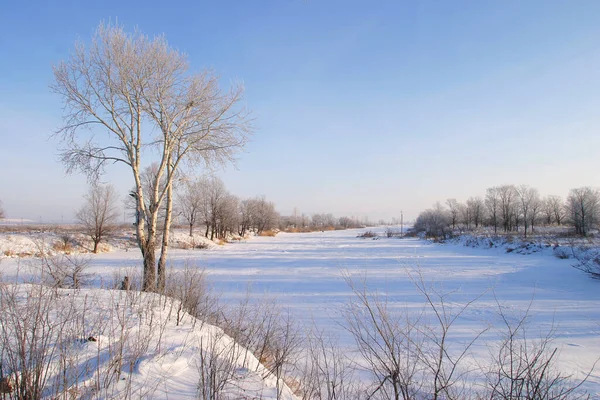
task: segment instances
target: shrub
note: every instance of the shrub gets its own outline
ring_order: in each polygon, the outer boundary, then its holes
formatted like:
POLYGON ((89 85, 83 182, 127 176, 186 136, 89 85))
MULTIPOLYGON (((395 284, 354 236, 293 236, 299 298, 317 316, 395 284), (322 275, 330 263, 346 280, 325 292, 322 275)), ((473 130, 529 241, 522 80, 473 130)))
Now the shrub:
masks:
POLYGON ((370 231, 367 231, 362 234, 357 236, 357 237, 362 238, 374 238, 378 236, 377 233, 374 232, 369 230, 370 231))

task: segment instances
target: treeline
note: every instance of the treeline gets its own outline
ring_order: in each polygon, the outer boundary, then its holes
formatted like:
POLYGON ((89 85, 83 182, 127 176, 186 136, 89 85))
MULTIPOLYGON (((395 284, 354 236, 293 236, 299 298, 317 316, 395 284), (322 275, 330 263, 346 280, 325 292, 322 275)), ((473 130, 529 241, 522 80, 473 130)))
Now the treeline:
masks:
POLYGON ((218 238, 224 238, 230 235, 238 235, 243 236, 250 232, 260 234, 277 226, 279 219, 279 214, 275 209, 274 203, 266 200, 264 196, 242 199, 230 193, 222 181, 215 177, 205 176, 186 181, 176 192, 175 199, 176 203, 174 208, 180 221, 189 227, 189 235, 193 235, 193 227, 202 226, 206 237, 211 239, 218 238))
MULTIPOLYGON (((125 207, 133 212, 134 225, 141 223, 149 226, 165 226, 167 221, 172 219, 180 225, 185 225, 189 230, 189 235, 193 237, 194 229, 202 229, 205 236, 211 239, 224 239, 231 236, 245 236, 250 233, 261 235, 274 235, 277 231, 304 232, 365 227, 366 222, 353 217, 334 217, 331 213, 301 214, 295 210, 292 216, 281 216, 274 203, 261 196, 243 199, 229 192, 222 180, 213 176, 201 176, 196 178, 179 178, 174 186, 173 202, 166 201, 158 211, 158 220, 154 225, 148 220, 141 221, 144 217, 137 208, 137 193, 132 190, 126 198, 125 207)), ((93 243, 93 253, 97 252, 99 243, 117 228, 120 213, 117 206, 118 198, 116 189, 111 185, 93 184, 84 198, 85 202, 76 214, 76 220, 93 243)), ((140 174, 145 193, 165 192, 166 181, 160 180, 158 188, 154 187, 156 180, 152 178, 156 173, 156 166, 151 165, 140 174)), ((163 242, 168 245, 168 236, 164 232, 163 242)), ((149 201, 144 199, 147 208, 152 207, 149 201)))
POLYGON ((356 217, 349 217, 345 216, 337 218, 330 213, 316 213, 309 216, 303 213, 299 215, 296 211, 290 216, 284 216, 280 217, 279 229, 290 232, 302 232, 319 231, 344 229, 361 228, 366 226, 369 222, 362 221, 356 217))
POLYGON ((437 237, 446 235, 458 229, 467 231, 483 227, 506 233, 515 232, 522 232, 525 237, 530 233, 534 232, 536 227, 540 225, 567 225, 573 228, 575 234, 586 236, 596 229, 600 220, 600 192, 596 189, 589 187, 584 187, 572 189, 565 200, 556 195, 540 196, 539 191, 527 185, 502 185, 486 189, 485 197, 471 197, 463 204, 453 198, 447 199, 444 205, 439 202, 432 208, 425 210, 417 217, 413 229, 417 232, 424 232, 429 236, 437 237))
POLYGON ((250 198, 241 198, 231 193, 226 187, 223 181, 213 176, 203 176, 193 179, 184 179, 175 189, 174 204, 173 209, 178 222, 187 226, 191 237, 195 228, 202 228, 206 237, 212 239, 219 239, 234 235, 244 236, 250 233, 261 235, 267 232, 276 230, 291 231, 306 231, 355 228, 364 226, 357 218, 347 217, 338 218, 329 213, 318 213, 310 215, 301 214, 296 211, 290 216, 283 216, 277 211, 274 203, 261 196, 250 198))

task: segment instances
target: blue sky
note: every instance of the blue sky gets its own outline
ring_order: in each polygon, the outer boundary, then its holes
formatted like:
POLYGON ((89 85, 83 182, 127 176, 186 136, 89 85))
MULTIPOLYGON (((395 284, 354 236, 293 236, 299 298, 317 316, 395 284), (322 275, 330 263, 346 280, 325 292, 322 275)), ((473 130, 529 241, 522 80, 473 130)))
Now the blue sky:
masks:
MULTIPOLYGON (((150 36, 164 34, 172 46, 188 54, 193 69, 215 68, 226 86, 232 79, 244 80, 247 102, 256 119, 254 136, 234 168, 216 171, 232 192, 242 197, 265 195, 286 215, 295 207, 302 213, 333 212, 339 215, 367 215, 375 219, 404 215, 411 219, 438 200, 454 197, 463 202, 470 196, 483 196, 487 187, 506 183, 529 184, 544 193, 565 196, 571 187, 599 186, 600 112, 600 1, 343 1, 317 0, 141 2, 112 0, 99 2, 65 1, 3 2, 0 8, 0 196, 9 217, 48 221, 71 220, 86 190, 85 176, 66 175, 56 156, 59 143, 49 136, 61 125, 61 99, 49 91, 53 66, 67 57, 77 39, 88 40, 101 21, 117 21, 128 30, 138 29, 150 36)), ((125 194, 132 182, 127 170, 113 167, 104 178, 125 194)))

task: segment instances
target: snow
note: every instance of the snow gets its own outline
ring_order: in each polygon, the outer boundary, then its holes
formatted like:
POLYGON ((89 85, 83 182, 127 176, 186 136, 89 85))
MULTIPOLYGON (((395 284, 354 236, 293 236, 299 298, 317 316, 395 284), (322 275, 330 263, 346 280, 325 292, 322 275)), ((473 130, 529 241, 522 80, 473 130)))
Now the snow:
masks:
MULTIPOLYGON (((540 247, 539 251, 506 253, 506 246, 467 247, 462 242, 439 244, 413 238, 381 238, 377 240, 357 238, 363 229, 295 234, 281 233, 274 237, 257 237, 204 250, 186 250, 174 249, 170 251, 170 268, 176 270, 188 265, 195 265, 206 270, 210 282, 222 301, 232 304, 244 297, 249 285, 259 301, 262 296, 273 297, 299 321, 307 325, 314 322, 321 328, 339 335, 344 346, 350 346, 351 340, 341 326, 343 322, 341 311, 352 298, 352 292, 343 277, 350 277, 355 283, 364 281, 369 289, 388 296, 388 300, 398 311, 418 313, 422 309, 424 300, 412 281, 419 276, 439 292, 451 293, 448 304, 456 308, 468 301, 481 296, 461 317, 453 328, 453 345, 458 345, 476 332, 493 325, 477 342, 472 351, 473 362, 484 362, 488 352, 500 341, 498 307, 516 320, 529 308, 528 331, 534 337, 541 337, 554 330, 554 344, 559 350, 559 368, 581 379, 594 365, 600 355, 600 283, 572 267, 572 260, 554 258, 552 248, 540 247)), ((139 272, 140 259, 139 250, 116 251, 92 256, 89 271, 95 274, 95 285, 110 281, 116 274, 125 275, 133 269, 139 272)), ((183 363, 175 357, 164 355, 160 360, 151 358, 143 369, 145 375, 150 373, 173 375, 172 385, 183 385, 181 389, 168 387, 186 394, 191 390, 185 383, 195 381, 184 373, 178 372, 181 382, 173 371, 182 371, 183 363)), ((595 369, 583 387, 600 399, 600 370, 595 369)), ((5 279, 16 275, 19 264, 15 258, 4 258, 0 263, 5 279)), ((177 341, 177 331, 173 327, 173 344, 177 341)))
MULTIPOLYGON (((215 368, 225 376, 227 371, 233 371, 233 377, 228 377, 224 383, 224 398, 238 399, 247 398, 277 399, 275 377, 266 370, 252 354, 237 344, 219 328, 185 315, 178 321, 174 316, 177 303, 155 294, 114 290, 83 289, 79 290, 59 290, 55 293, 30 284, 22 284, 17 286, 17 295, 21 300, 16 310, 3 310, 4 325, 10 327, 13 317, 20 320, 19 313, 43 293, 53 300, 50 311, 55 326, 61 325, 60 321, 68 321, 66 330, 53 334, 51 340, 56 343, 54 350, 44 351, 53 355, 44 398, 53 398, 64 393, 69 393, 80 399, 150 398, 155 399, 198 399, 198 388, 202 372, 219 363, 215 368), (203 351, 220 357, 214 364, 204 363, 200 357, 203 351), (65 388, 63 377, 68 383, 65 388)), ((290 389, 283 383, 281 398, 291 400, 295 398, 290 389)))

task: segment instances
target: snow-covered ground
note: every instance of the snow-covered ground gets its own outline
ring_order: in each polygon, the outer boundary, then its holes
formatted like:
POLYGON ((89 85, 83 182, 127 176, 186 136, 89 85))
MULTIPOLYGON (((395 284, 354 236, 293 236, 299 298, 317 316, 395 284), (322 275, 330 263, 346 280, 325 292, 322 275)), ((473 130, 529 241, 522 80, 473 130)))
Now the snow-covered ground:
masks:
MULTIPOLYGON (((553 256, 551 247, 529 254, 507 253, 505 248, 470 248, 461 244, 437 244, 417 239, 381 238, 377 240, 356 238, 364 229, 294 234, 281 233, 275 237, 260 237, 203 250, 171 250, 170 265, 175 270, 191 264, 207 270, 209 279, 222 301, 232 303, 245 296, 249 284, 254 295, 274 297, 299 320, 307 324, 314 322, 320 327, 341 336, 343 345, 350 345, 350 338, 340 325, 343 321, 341 312, 352 298, 352 293, 344 277, 350 277, 356 284, 364 281, 369 290, 387 295, 388 302, 400 312, 419 313, 425 301, 415 286, 414 280, 420 277, 438 293, 451 293, 445 301, 450 311, 475 298, 482 296, 464 312, 454 327, 450 338, 457 347, 487 327, 492 327, 482 335, 470 352, 474 362, 484 363, 490 351, 498 342, 499 308, 516 322, 529 308, 528 335, 535 339, 554 331, 554 346, 558 348, 561 369, 579 379, 593 367, 600 354, 600 282, 571 267, 572 260, 562 260, 553 256)), ((95 274, 95 286, 113 280, 115 275, 127 275, 132 267, 139 272, 140 252, 119 250, 92 256, 89 271, 95 274)), ((584 387, 600 399, 600 368, 592 372, 584 387)), ((15 275, 19 264, 15 258, 4 258, 0 265, 5 277, 15 275)))
MULTIPOLYGON (((221 389, 221 399, 277 399, 277 380, 252 354, 237 344, 219 328, 199 321, 187 314, 177 314, 178 302, 155 294, 130 291, 87 289, 75 290, 55 289, 29 284, 0 286, 2 303, 0 333, 4 360, 3 373, 10 377, 13 389, 19 387, 20 380, 31 382, 33 376, 38 376, 43 390, 36 394, 29 392, 24 398, 120 399, 131 398, 158 399, 182 399, 211 398, 217 386, 221 389), (47 372, 36 374, 33 365, 49 365, 47 372), (17 365, 20 372, 17 376, 10 372, 17 365), (25 347, 27 353, 21 353, 20 343, 25 347)), ((280 386, 280 399, 296 399, 283 382, 280 386)), ((25 392, 12 393, 24 396, 25 392)))

